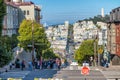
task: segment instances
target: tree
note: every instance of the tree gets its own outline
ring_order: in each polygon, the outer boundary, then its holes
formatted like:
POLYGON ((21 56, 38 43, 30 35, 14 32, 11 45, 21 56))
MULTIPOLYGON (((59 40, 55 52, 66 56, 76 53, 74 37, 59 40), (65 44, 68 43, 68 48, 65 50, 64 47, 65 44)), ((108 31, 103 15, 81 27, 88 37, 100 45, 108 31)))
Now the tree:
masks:
POLYGON ((81 63, 85 60, 89 60, 89 57, 94 55, 94 40, 87 40, 83 41, 78 50, 76 50, 74 57, 79 63, 81 63))
POLYGON ((78 20, 78 22, 85 21, 93 21, 93 22, 95 25, 98 21, 103 22, 108 22, 110 20, 110 16, 109 15, 105 15, 105 17, 100 16, 102 15, 96 15, 98 16, 94 16, 92 19, 91 17, 88 19, 78 20))
POLYGON ((4 49, 1 45, 0 47, 0 67, 2 67, 7 64, 9 63, 12 58, 12 54, 7 52, 6 53, 5 47, 4 49))
POLYGON ((4 1, 5 0, 0 0, 0 37, 2 33, 3 20, 4 16, 6 12, 6 7, 4 1))
POLYGON ((57 57, 51 48, 50 48, 48 49, 47 49, 42 52, 43 58, 49 60, 47 59, 52 59, 57 57))
POLYGON ((17 37, 18 35, 17 34, 13 34, 11 37, 11 47, 12 49, 16 47, 18 45, 18 41, 17 37))
POLYGON ((38 23, 34 21, 28 20, 23 20, 21 24, 20 25, 19 32, 18 30, 19 34, 18 38, 19 44, 19 45, 25 49, 26 50, 30 50, 28 47, 28 45, 32 45, 32 42, 34 42, 34 45, 36 50, 38 54, 37 53, 37 58, 41 59, 40 58, 41 55, 42 57, 42 50, 44 50, 50 47, 50 44, 48 40, 47 39, 44 28, 43 27, 43 26, 38 23))
MULTIPOLYGON (((2 67, 11 61, 13 57, 12 52, 12 47, 13 43, 12 45, 13 41, 12 43, 12 37, 6 36, 1 36, 0 39, 0 45, 3 45, 1 46, 0 47, 0 67, 2 67)), ((15 43, 14 42, 14 44, 15 44, 15 43)))

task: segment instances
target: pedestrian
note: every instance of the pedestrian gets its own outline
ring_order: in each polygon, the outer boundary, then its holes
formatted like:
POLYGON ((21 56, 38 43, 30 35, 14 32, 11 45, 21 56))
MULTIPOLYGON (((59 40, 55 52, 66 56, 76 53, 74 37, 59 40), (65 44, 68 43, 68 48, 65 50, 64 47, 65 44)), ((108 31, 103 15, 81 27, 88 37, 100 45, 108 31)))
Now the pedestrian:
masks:
POLYGON ((10 71, 12 68, 12 63, 10 63, 9 65, 10 71))
POLYGON ((21 69, 22 71, 25 67, 25 62, 26 61, 22 60, 21 65, 21 69))
POLYGON ((37 69, 40 69, 40 63, 41 62, 37 61, 37 69))
POLYGON ((32 71, 33 70, 33 66, 32 61, 29 61, 28 64, 29 70, 32 71))
POLYGON ((90 66, 93 66, 93 57, 91 55, 90 60, 90 66))
POLYGON ((40 60, 40 69, 42 69, 42 57, 40 60))
POLYGON ((15 68, 20 68, 20 60, 17 58, 15 62, 15 68))
POLYGON ((35 69, 37 69, 37 61, 36 59, 34 63, 35 69))

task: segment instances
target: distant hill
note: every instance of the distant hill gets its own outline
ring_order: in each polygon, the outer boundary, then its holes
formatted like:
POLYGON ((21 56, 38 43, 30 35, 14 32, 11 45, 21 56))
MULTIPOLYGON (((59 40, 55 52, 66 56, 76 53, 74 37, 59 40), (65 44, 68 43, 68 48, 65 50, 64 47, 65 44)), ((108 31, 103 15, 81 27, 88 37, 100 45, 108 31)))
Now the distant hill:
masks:
POLYGON ((92 19, 91 17, 88 19, 78 20, 78 22, 85 21, 93 21, 94 25, 95 24, 99 21, 104 22, 108 22, 110 20, 110 16, 109 15, 105 15, 105 17, 100 16, 102 15, 96 15, 98 16, 94 16, 92 19))

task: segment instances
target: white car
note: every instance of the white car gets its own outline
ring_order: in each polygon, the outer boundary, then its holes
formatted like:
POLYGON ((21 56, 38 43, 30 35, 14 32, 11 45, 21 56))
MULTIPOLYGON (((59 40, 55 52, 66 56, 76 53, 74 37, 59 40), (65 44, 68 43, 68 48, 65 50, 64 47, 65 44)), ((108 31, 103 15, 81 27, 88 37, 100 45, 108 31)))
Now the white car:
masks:
POLYGON ((89 66, 89 63, 85 62, 81 65, 85 66, 89 66))
POLYGON ((73 62, 69 65, 76 66, 79 64, 77 62, 73 62))

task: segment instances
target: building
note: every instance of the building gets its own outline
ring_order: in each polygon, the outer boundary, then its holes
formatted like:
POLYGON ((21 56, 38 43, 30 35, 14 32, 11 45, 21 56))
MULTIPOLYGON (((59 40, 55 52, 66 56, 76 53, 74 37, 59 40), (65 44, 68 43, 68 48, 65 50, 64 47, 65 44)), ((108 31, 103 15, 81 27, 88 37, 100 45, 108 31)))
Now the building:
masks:
POLYGON ((42 16, 40 16, 40 12, 41 10, 40 6, 35 5, 33 2, 24 2, 24 0, 5 0, 5 1, 7 8, 6 10, 7 14, 5 17, 3 23, 4 21, 3 25, 4 25, 2 32, 2 35, 7 35, 11 36, 13 34, 17 34, 18 32, 19 27, 21 22, 22 22, 23 19, 31 20, 35 20, 36 22, 40 23, 40 18, 41 20, 42 16))
POLYGON ((116 21, 120 21, 120 7, 113 9, 110 13, 110 22, 116 21))
POLYGON ((108 41, 107 39, 108 45, 107 43, 107 48, 111 55, 115 55, 113 56, 112 57, 112 65, 120 65, 120 7, 113 9, 110 13, 110 21, 109 21, 107 30, 108 32, 107 31, 108 37, 108 41))
POLYGON ((39 23, 40 23, 40 17, 41 19, 40 15, 40 11, 41 11, 40 7, 36 5, 32 2, 23 2, 19 3, 15 3, 19 8, 19 23, 22 22, 23 19, 31 20, 29 19, 34 20, 39 23))
POLYGON ((104 17, 104 8, 102 8, 101 11, 101 16, 104 17))
POLYGON ((101 34, 101 41, 99 37, 99 39, 98 43, 100 41, 101 44, 105 46, 106 48, 107 42, 107 24, 103 22, 97 22, 97 25, 100 26, 100 30, 99 31, 101 34), (102 42, 103 43, 101 43, 101 42, 102 42))
POLYGON ((69 22, 67 21, 66 20, 64 25, 50 26, 45 30, 47 37, 51 44, 51 48, 53 48, 54 53, 61 54, 59 55, 65 56, 66 52, 67 40, 68 34, 68 30, 69 22))
POLYGON ((18 15, 18 10, 19 10, 17 6, 16 5, 9 2, 6 2, 6 14, 4 18, 3 25, 2 35, 7 35, 11 36, 13 34, 17 34, 18 28, 19 28, 18 15))
POLYGON ((89 39, 93 39, 95 35, 96 37, 97 33, 97 29, 93 22, 91 21, 83 21, 81 22, 77 22, 73 24, 73 31, 74 41, 75 49, 78 49, 80 45, 84 40, 89 39))

